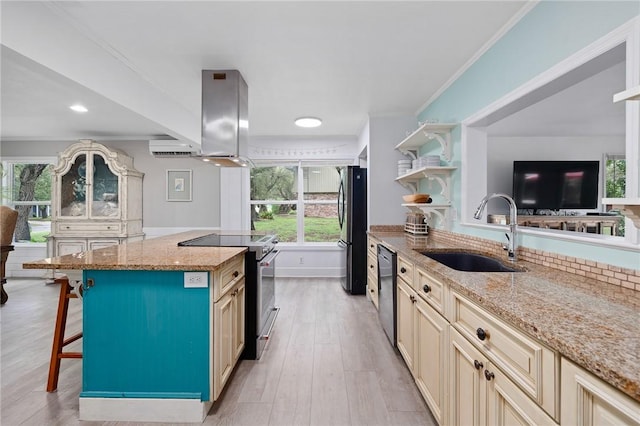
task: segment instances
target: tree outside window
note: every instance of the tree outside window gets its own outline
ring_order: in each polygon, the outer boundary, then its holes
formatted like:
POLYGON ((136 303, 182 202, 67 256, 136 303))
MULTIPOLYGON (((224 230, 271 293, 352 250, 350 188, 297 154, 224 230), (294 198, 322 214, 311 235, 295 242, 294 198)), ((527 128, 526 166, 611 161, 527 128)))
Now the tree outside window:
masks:
MULTIPOLYGON (((605 198, 624 198, 626 193, 626 164, 625 155, 605 154, 605 171, 604 175, 605 183, 605 198)), ((625 222, 622 216, 617 228, 616 236, 625 236, 625 222)))
POLYGON ((257 167, 251 169, 251 202, 252 208, 251 223, 252 229, 277 234, 280 242, 298 242, 302 243, 335 242, 339 239, 340 232, 337 216, 337 196, 340 179, 339 168, 334 165, 321 165, 305 164, 301 162, 294 164, 257 167))
POLYGON ((36 163, 3 161, 2 166, 2 203, 18 211, 18 216, 14 238, 15 242, 38 243, 46 242, 46 236, 50 233, 51 221, 51 201, 52 173, 53 165, 47 162, 40 162, 36 163))

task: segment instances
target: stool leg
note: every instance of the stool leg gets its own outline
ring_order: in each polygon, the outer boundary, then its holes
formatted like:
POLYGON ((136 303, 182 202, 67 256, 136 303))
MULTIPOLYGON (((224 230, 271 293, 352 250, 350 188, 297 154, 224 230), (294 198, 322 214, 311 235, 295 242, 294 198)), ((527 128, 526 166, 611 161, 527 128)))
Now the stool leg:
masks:
POLYGON ((60 280, 60 294, 58 306, 56 322, 55 326, 50 365, 46 392, 54 392, 57 388, 58 378, 60 367, 61 358, 58 356, 62 352, 67 315, 70 289, 69 281, 65 278, 60 280))
POLYGON ((78 297, 75 293, 71 293, 72 288, 66 276, 54 280, 54 282, 60 283, 60 294, 52 348, 52 352, 47 385, 47 392, 54 392, 57 388, 58 379, 60 368, 60 363, 62 358, 82 358, 82 352, 62 352, 63 347, 81 338, 83 334, 82 332, 76 334, 66 339, 65 338, 65 333, 69 299, 78 297))

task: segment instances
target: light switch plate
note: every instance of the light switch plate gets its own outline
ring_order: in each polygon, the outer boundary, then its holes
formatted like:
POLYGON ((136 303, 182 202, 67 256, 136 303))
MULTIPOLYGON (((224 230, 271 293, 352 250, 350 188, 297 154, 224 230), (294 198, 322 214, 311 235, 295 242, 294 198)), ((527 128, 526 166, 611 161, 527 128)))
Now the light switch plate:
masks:
POLYGON ((184 272, 184 288, 208 288, 208 272, 184 272))

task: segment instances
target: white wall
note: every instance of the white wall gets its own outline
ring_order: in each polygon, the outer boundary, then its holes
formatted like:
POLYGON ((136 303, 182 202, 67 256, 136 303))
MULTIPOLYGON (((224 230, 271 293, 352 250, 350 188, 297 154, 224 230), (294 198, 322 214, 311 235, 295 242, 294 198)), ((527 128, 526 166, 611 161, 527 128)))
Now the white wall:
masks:
MULTIPOLYGON (((625 154, 625 136, 579 137, 490 137, 487 142, 487 193, 495 192, 512 193, 512 183, 513 161, 518 160, 589 160, 602 161, 605 154, 625 154)), ((506 203, 490 203, 487 207, 489 213, 505 214, 509 211, 506 203)), ((601 180, 603 171, 601 166, 600 175, 601 180)), ((600 190, 602 196, 602 186, 600 190)), ((603 197, 599 196, 599 200, 603 197)))
POLYGON ((397 175, 397 160, 408 158, 395 149, 396 145, 417 128, 417 119, 413 116, 382 116, 369 118, 368 128, 363 129, 362 136, 369 132, 369 144, 368 161, 370 173, 368 175, 368 193, 369 225, 400 225, 404 223, 407 211, 402 205, 402 196, 412 192, 395 182, 397 175))
MULTIPOLYGON (((220 172, 219 168, 192 158, 168 159, 155 158, 149 153, 147 141, 100 141, 106 146, 122 150, 134 158, 134 166, 145 174, 143 181, 143 227, 148 228, 183 228, 187 229, 198 228, 217 229, 220 225, 220 172), (166 202, 166 169, 193 169, 193 189, 192 202, 166 202)), ((14 157, 57 157, 58 153, 77 141, 18 141, 2 141, 2 159, 14 157)), ((47 257, 46 244, 16 244, 14 252, 9 254, 7 266, 7 276, 12 277, 22 276, 39 277, 43 275, 43 271, 35 270, 23 270, 21 266, 23 262, 41 259, 47 257)))
MULTIPOLYGON (((145 174, 143 181, 143 230, 148 238, 186 231, 192 229, 205 229, 213 231, 220 229, 233 230, 248 229, 248 169, 221 169, 192 158, 156 158, 150 155, 147 141, 101 141, 104 145, 121 150, 134 158, 134 166, 145 174), (167 169, 193 169, 193 202, 167 202, 165 193, 167 169)), ((250 141, 254 158, 338 160, 356 164, 359 151, 356 138, 343 137, 287 140, 273 138, 250 141)), ((306 277, 311 276, 344 276, 344 251, 335 245, 315 246, 280 245, 282 253, 278 259, 278 276, 306 277)), ((35 156, 55 156, 75 141, 54 141, 20 142, 2 141, 2 158, 35 156)), ((22 270, 22 262, 47 258, 46 246, 42 245, 16 245, 16 250, 8 257, 8 277, 22 276, 42 277, 43 270, 22 270)))
MULTIPOLYGON (((148 227, 181 227, 185 226, 196 227, 218 227, 220 223, 220 169, 193 158, 155 158, 149 153, 147 141, 98 141, 106 146, 122 150, 134 159, 134 167, 145 174, 143 180, 143 226, 148 227), (191 202, 166 202, 166 173, 167 169, 193 169, 193 193, 191 202)), ((2 158, 37 156, 56 156, 67 147, 77 141, 60 142, 44 141, 23 142, 2 141, 2 158)))

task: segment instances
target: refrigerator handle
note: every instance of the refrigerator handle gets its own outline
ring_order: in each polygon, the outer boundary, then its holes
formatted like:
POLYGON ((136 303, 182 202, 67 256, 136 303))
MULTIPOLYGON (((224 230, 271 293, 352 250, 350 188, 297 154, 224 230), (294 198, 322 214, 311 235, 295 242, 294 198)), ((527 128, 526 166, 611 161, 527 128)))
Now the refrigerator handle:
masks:
POLYGON ((344 181, 341 179, 338 191, 338 215, 339 225, 340 229, 342 229, 344 224, 344 216, 345 198, 344 185, 344 181))

